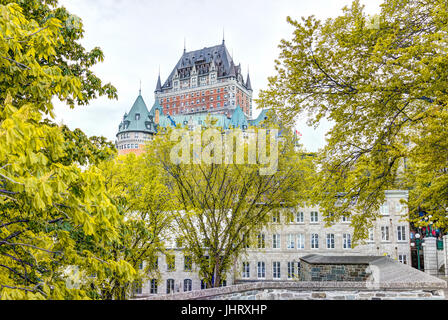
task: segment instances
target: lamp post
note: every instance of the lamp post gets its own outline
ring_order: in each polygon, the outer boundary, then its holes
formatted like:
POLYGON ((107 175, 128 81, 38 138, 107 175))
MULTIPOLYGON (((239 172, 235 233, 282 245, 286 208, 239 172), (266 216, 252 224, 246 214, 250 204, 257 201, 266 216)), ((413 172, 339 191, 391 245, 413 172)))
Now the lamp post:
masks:
POLYGON ((432 215, 429 215, 428 218, 429 222, 428 220, 429 224, 428 226, 429 230, 429 236, 432 237, 432 232, 431 228, 432 222, 431 224, 432 215))
POLYGON ((417 254, 418 270, 420 270, 421 269, 420 264, 420 256, 419 252, 420 246, 420 234, 418 233, 417 232, 415 236, 416 240, 415 241, 417 250, 417 254))

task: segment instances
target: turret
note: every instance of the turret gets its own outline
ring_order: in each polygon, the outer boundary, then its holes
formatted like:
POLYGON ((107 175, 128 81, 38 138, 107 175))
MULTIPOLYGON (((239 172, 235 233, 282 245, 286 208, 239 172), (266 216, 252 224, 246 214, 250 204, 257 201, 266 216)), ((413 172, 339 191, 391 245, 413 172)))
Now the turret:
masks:
POLYGON ((161 83, 160 74, 159 74, 157 83, 155 93, 157 93, 162 92, 162 88, 161 83))
POLYGON ((249 75, 249 71, 248 73, 246 83, 246 89, 249 91, 253 91, 251 85, 250 77, 249 75))

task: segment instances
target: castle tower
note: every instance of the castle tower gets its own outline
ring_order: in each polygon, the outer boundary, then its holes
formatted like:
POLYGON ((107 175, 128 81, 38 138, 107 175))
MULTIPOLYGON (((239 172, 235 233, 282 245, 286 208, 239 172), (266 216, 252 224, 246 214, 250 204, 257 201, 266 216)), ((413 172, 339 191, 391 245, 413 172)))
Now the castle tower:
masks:
POLYGON ((124 115, 122 122, 120 123, 118 132, 116 136, 117 137, 116 146, 120 155, 130 153, 140 154, 144 152, 144 146, 146 141, 150 140, 157 130, 157 126, 155 122, 154 115, 149 112, 141 94, 141 90, 130 111, 124 115))

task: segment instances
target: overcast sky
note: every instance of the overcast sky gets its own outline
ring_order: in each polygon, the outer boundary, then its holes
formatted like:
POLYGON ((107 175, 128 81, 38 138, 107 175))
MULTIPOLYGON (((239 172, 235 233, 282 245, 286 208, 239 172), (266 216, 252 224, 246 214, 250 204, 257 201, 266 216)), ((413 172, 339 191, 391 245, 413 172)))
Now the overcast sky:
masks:
MULTIPOLYGON (((305 16, 313 15, 323 19, 340 14, 343 6, 351 4, 351 0, 228 0, 224 1, 200 0, 171 0, 165 1, 139 0, 60 0, 61 4, 83 20, 85 33, 82 43, 88 50, 96 46, 101 47, 105 55, 105 61, 94 67, 96 74, 106 82, 111 82, 118 90, 118 101, 101 98, 91 102, 89 106, 80 106, 72 110, 62 103, 55 101, 57 121, 66 124, 72 129, 79 128, 89 135, 102 135, 113 141, 123 114, 129 111, 138 94, 140 79, 142 83, 142 95, 148 107, 152 107, 159 66, 163 83, 182 55, 185 38, 188 51, 216 45, 221 43, 224 31, 227 48, 233 56, 236 63, 241 63, 244 74, 250 69, 251 80, 255 99, 260 89, 266 88, 268 77, 274 75, 274 61, 279 55, 278 44, 282 38, 290 39, 293 29, 285 20, 288 15, 295 19, 305 16)), ((316 151, 325 144, 325 132, 330 128, 328 124, 321 125, 317 130, 307 127, 305 123, 306 119, 298 119, 297 129, 302 133, 302 142, 309 151, 316 151)), ((368 13, 378 12, 381 0, 362 0, 368 13)), ((258 115, 259 111, 254 104, 254 115, 258 115)))

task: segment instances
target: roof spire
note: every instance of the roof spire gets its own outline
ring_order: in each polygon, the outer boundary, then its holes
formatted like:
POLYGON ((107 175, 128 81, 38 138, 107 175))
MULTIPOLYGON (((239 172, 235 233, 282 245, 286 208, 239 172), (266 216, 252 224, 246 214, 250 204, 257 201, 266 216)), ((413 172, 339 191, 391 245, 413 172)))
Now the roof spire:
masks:
POLYGON ((186 53, 186 39, 184 36, 184 53, 186 53))
POLYGON ((139 91, 139 95, 141 95, 141 79, 140 81, 140 86, 139 91))
POLYGON ((225 30, 223 27, 223 38, 222 43, 224 46, 225 42, 225 30))
POLYGON ((253 91, 252 86, 251 88, 251 83, 249 73, 249 68, 248 66, 248 71, 247 75, 246 86, 247 90, 252 91, 253 91))
POLYGON ((156 87, 155 93, 163 91, 162 90, 160 75, 160 65, 159 67, 159 72, 158 79, 156 87))

